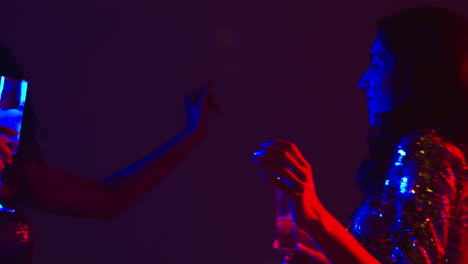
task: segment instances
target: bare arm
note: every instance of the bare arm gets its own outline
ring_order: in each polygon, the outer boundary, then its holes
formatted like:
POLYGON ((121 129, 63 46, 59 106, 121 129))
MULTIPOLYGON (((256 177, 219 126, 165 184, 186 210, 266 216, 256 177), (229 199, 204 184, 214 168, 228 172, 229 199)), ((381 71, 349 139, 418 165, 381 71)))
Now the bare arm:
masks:
POLYGON ((91 181, 76 175, 56 169, 33 157, 27 160, 13 173, 14 177, 22 178, 22 182, 15 193, 15 198, 32 208, 64 215, 107 219, 111 219, 119 215, 134 204, 140 200, 166 177, 198 146, 204 136, 199 132, 184 131, 153 152, 124 169, 100 181, 91 181))
POLYGON ((3 189, 3 192, 31 207, 42 210, 65 215, 106 219, 112 219, 140 200, 166 177, 199 145, 206 136, 209 116, 217 106, 212 97, 213 84, 188 98, 187 102, 188 126, 185 130, 154 151, 127 167, 107 177, 101 181, 91 181, 70 173, 62 171, 47 165, 37 157, 30 155, 18 160, 7 172, 11 177, 3 189))
MULTIPOLYGON (((393 197, 388 201, 396 210, 395 218, 388 228, 392 245, 391 257, 398 263, 441 263, 454 257, 448 250, 459 247, 459 242, 449 238, 450 219, 454 219, 452 208, 458 203, 455 180, 463 178, 465 167, 463 155, 458 149, 442 140, 434 131, 418 132, 400 140, 383 189, 387 197, 393 197)), ((256 153, 254 161, 273 174, 266 174, 267 179, 287 194, 294 204, 295 219, 299 226, 314 239, 331 262, 335 264, 366 264, 379 263, 323 206, 316 195, 311 168, 293 143, 281 141, 274 141, 264 146, 266 150, 256 153)))
POLYGON ((331 263, 338 264, 376 264, 381 263, 373 257, 345 228, 345 227, 322 206, 315 205, 315 215, 314 220, 310 221, 306 224, 303 225, 304 230, 313 237, 331 263))

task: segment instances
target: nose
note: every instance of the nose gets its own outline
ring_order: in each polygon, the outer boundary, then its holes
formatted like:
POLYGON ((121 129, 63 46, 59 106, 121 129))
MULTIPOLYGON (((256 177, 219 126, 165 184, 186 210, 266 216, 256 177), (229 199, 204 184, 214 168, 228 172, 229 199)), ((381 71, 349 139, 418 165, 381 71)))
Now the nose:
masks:
POLYGON ((365 91, 366 90, 369 88, 370 88, 370 81, 365 78, 365 75, 359 80, 358 85, 358 89, 361 90, 365 91))

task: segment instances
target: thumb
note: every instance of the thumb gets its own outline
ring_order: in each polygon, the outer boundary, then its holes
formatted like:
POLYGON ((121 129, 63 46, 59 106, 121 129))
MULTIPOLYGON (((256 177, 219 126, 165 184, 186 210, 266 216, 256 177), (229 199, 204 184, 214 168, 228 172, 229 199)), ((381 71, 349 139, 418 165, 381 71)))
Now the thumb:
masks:
POLYGON ((295 249, 299 252, 304 254, 307 255, 311 256, 316 255, 319 251, 313 249, 308 247, 303 244, 298 242, 299 243, 296 243, 295 249))
POLYGON ((279 242, 276 238, 273 242, 272 247, 274 249, 278 249, 279 247, 279 242))
POLYGON ((0 126, 0 134, 3 134, 9 136, 17 136, 18 134, 18 132, 8 127, 4 126, 0 126))

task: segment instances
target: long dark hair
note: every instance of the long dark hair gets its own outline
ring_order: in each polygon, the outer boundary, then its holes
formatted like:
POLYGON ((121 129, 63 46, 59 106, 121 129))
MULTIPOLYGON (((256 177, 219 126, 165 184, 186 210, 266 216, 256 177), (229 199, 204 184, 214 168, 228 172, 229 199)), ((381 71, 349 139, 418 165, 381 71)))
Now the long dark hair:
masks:
POLYGON ((393 82, 393 101, 396 102, 392 111, 378 116, 379 125, 369 131, 369 150, 368 157, 361 163, 357 177, 362 192, 368 194, 383 184, 384 178, 389 169, 395 147, 400 138, 415 130, 424 129, 436 129, 441 134, 456 144, 461 145, 468 143, 468 26, 464 19, 456 14, 446 9, 433 7, 418 7, 404 10, 378 22, 378 37, 383 43, 387 50, 395 56, 396 66, 393 82))
MULTIPOLYGON (((18 156, 23 156, 27 152, 35 154, 39 154, 40 150, 38 142, 36 139, 36 134, 37 120, 34 109, 31 99, 32 90, 35 90, 28 87, 28 93, 25 104, 24 109, 21 133, 20 138, 20 143, 19 147, 18 156)), ((27 79, 22 68, 18 63, 13 53, 9 47, 2 43, 0 43, 0 75, 15 79, 27 79)))

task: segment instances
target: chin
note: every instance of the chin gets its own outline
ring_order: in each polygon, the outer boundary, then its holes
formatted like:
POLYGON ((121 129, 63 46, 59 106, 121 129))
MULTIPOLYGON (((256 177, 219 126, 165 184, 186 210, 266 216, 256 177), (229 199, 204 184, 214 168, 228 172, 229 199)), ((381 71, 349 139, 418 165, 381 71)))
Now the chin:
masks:
POLYGON ((377 118, 376 120, 375 116, 371 116, 369 119, 369 123, 371 127, 375 128, 377 125, 377 118))

